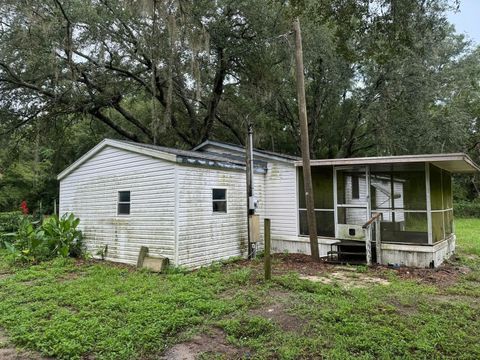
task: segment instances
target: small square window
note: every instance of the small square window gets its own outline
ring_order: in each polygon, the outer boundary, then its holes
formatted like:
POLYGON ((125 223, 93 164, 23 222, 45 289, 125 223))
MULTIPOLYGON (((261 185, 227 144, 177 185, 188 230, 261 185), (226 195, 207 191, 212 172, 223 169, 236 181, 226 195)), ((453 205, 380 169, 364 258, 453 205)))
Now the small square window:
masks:
POLYGON ((117 214, 120 215, 129 215, 130 213, 130 191, 119 191, 118 194, 118 199, 117 214))
POLYGON ((227 211, 227 206, 226 189, 212 189, 212 198, 213 212, 221 212, 226 213, 227 211))

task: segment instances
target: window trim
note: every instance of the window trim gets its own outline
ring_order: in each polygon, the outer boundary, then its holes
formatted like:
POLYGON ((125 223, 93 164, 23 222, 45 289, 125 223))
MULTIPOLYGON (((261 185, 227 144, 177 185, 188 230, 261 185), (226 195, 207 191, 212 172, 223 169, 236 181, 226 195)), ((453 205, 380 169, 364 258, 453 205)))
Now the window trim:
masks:
POLYGON ((131 202, 132 204, 131 197, 131 190, 118 190, 117 193, 117 216, 130 216, 131 214, 131 202), (128 214, 126 213, 120 213, 119 210, 119 205, 121 205, 122 204, 128 204, 129 206, 129 210, 128 214), (120 193, 122 193, 123 192, 128 192, 129 194, 130 201, 126 202, 127 201, 120 201, 120 193))
POLYGON ((211 205, 212 213, 215 214, 227 214, 228 212, 228 189, 225 187, 212 187, 211 196, 211 205), (225 192, 225 199, 213 199, 213 191, 215 190, 224 190, 225 192), (214 201, 215 202, 225 202, 225 211, 215 211, 213 208, 214 201))

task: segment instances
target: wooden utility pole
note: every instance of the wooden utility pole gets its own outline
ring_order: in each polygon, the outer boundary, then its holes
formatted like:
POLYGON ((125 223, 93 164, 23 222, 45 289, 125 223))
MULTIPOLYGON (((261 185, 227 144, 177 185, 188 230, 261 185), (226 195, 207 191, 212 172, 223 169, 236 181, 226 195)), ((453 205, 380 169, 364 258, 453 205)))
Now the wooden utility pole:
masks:
POLYGON ((316 220, 314 206, 313 188, 312 183, 310 162, 309 141, 305 91, 302 41, 299 18, 296 18, 293 23, 293 28, 295 36, 296 79, 297 89, 297 96, 299 115, 302 158, 303 162, 303 173, 305 194, 307 211, 307 215, 310 243, 311 255, 314 260, 319 260, 319 253, 316 220))

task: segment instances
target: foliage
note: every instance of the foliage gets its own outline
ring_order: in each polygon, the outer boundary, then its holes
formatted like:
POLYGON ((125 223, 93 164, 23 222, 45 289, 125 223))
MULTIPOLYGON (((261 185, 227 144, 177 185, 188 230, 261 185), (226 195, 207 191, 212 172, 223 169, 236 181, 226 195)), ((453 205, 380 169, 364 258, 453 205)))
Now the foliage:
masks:
POLYGON ((20 211, 14 211, 12 212, 4 212, 0 213, 0 247, 4 247, 4 241, 8 241, 12 235, 8 235, 17 231, 20 223, 24 216, 20 211))
POLYGON ((24 217, 20 211, 13 211, 11 212, 4 212, 0 213, 0 233, 7 233, 17 231, 20 220, 24 217))
MULTIPOLYGON (((173 272, 158 275, 135 270, 127 266, 59 258, 30 267, 10 268, 0 251, 0 324, 16 344, 61 359, 77 359, 88 357, 109 359, 159 358, 165 349, 198 333, 208 334, 211 327, 221 327, 226 333, 229 344, 253 359, 295 359, 408 358, 412 359, 439 358, 472 359, 480 356, 478 339, 480 310, 477 300, 480 295, 480 238, 478 234, 480 219, 461 219, 456 221, 459 253, 462 260, 457 265, 470 267, 468 274, 460 276, 455 282, 437 286, 398 278, 394 270, 384 269, 391 285, 365 284, 364 288, 343 288, 334 284, 311 283, 295 274, 277 277, 267 284, 261 281, 263 274, 256 265, 221 264, 191 272, 173 272), (248 271, 249 282, 243 278, 248 271)), ((378 272, 361 268, 356 274, 378 276, 378 272)))
POLYGON ((462 200, 464 201, 456 201, 454 204, 454 213, 456 217, 467 218, 480 218, 480 202, 479 200, 473 201, 466 201, 462 200))
MULTIPOLYGON (((54 199, 58 199, 56 175, 104 137, 116 137, 188 149, 208 138, 244 144, 246 120, 254 122, 256 147, 299 155, 299 137, 291 30, 292 16, 299 16, 302 28, 310 138, 312 157, 323 158, 463 151, 480 161, 480 51, 448 23, 447 12, 454 10, 456 0, 408 1, 334 0, 270 1, 266 2, 221 0, 215 1, 172 0, 120 1, 53 0, 45 2, 4 0, 0 12, 3 21, 0 28, 0 211, 17 209, 24 198, 33 212, 52 213, 54 199)), ((479 197, 479 176, 457 183, 467 191, 467 199, 479 197)))
POLYGON ((67 257, 67 256, 80 257, 83 253, 82 232, 77 229, 80 222, 80 218, 75 218, 74 213, 65 214, 60 218, 56 215, 47 218, 41 226, 47 240, 50 253, 56 256, 67 257))
POLYGON ((4 241, 5 246, 13 261, 36 263, 36 262, 43 261, 56 257, 66 257, 71 256, 78 257, 83 254, 82 233, 77 228, 80 220, 72 214, 66 214, 60 218, 53 216, 44 220, 42 224, 38 221, 33 221, 28 217, 24 217, 20 222, 17 231, 11 235, 14 239, 10 241, 4 241))

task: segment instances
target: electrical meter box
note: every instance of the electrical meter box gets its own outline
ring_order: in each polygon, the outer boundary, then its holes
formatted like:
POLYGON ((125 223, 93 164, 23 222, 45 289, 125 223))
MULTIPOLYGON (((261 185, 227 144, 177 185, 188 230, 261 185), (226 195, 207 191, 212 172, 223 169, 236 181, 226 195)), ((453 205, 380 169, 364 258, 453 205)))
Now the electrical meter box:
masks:
POLYGON ((254 196, 250 196, 249 199, 249 210, 256 210, 258 207, 258 199, 254 196))

